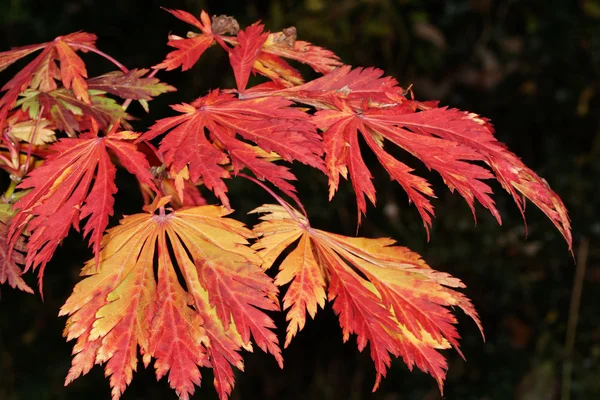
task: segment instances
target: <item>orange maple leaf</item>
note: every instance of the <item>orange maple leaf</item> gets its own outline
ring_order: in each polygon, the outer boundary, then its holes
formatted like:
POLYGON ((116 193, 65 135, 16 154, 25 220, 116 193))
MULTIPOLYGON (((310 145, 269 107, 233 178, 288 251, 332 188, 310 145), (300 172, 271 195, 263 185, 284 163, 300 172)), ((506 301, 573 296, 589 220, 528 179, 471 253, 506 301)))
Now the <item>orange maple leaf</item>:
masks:
POLYGON ((87 277, 76 286, 73 293, 61 310, 60 315, 70 315, 65 332, 68 340, 76 338, 75 355, 66 383, 89 371, 94 363, 106 363, 106 373, 110 378, 114 400, 119 398, 129 383, 137 364, 137 349, 139 345, 146 366, 154 356, 157 379, 168 373, 170 383, 181 399, 188 399, 194 392, 194 385, 199 385, 201 377, 198 367, 212 367, 215 371, 215 385, 221 399, 226 399, 233 386, 234 378, 231 365, 243 370, 243 363, 239 353, 242 347, 251 350, 251 336, 260 348, 273 354, 281 367, 283 362, 272 320, 262 310, 278 310, 277 288, 273 282, 260 268, 261 260, 247 244, 253 234, 242 223, 223 217, 229 213, 224 207, 203 206, 168 212, 164 207, 169 197, 158 199, 146 209, 147 213, 125 217, 119 226, 109 230, 103 240, 99 263, 89 260, 81 273, 87 277), (185 280, 186 290, 179 283, 176 270, 180 271, 185 280), (153 267, 156 262, 158 269, 155 277, 153 267))
POLYGON ((372 239, 347 237, 312 228, 304 216, 287 206, 264 205, 252 212, 262 213, 262 222, 253 229, 260 238, 253 246, 263 259, 263 268, 270 268, 280 254, 299 239, 299 243, 282 262, 275 283, 282 286, 292 281, 284 297, 284 309, 289 309, 286 319, 290 322, 287 328, 286 346, 305 324, 307 311, 313 319, 319 306, 323 309, 326 294, 339 318, 345 342, 351 334, 357 334, 358 348, 362 351, 369 343, 377 374, 374 391, 391 363, 390 354, 402 357, 410 369, 415 365, 435 378, 442 391, 447 365, 443 356, 435 350, 452 346, 458 350, 458 333, 455 327, 457 320, 448 308, 456 305, 474 319, 482 330, 477 314, 469 300, 462 294, 452 289, 465 287, 461 281, 447 274, 432 270, 418 255, 403 247, 395 246, 392 239, 372 239))

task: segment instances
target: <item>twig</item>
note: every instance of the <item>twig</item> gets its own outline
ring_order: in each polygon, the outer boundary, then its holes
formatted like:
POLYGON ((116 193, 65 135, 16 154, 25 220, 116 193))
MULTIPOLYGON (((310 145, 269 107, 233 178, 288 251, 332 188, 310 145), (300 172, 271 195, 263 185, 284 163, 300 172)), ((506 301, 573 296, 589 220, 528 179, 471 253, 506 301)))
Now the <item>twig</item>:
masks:
POLYGON ((564 361, 562 371, 562 379, 561 400, 570 400, 573 365, 573 355, 576 337, 576 333, 584 279, 588 256, 589 246, 589 240, 586 236, 581 242, 578 250, 577 259, 577 264, 573 286, 569 314, 566 337, 564 352, 564 361))

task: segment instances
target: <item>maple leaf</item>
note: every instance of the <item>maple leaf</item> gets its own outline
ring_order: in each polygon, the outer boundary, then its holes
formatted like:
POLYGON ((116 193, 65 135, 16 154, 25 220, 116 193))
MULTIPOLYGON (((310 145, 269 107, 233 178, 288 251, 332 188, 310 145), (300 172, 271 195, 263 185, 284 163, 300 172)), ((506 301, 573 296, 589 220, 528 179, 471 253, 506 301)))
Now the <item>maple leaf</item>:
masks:
POLYGON ((342 65, 337 56, 330 51, 306 42, 296 40, 296 29, 292 27, 276 33, 263 33, 263 26, 255 24, 239 32, 235 40, 228 38, 222 39, 235 46, 229 53, 232 66, 238 86, 238 91, 243 92, 246 87, 247 79, 251 71, 259 73, 267 77, 273 81, 286 87, 299 85, 305 82, 297 70, 289 65, 283 58, 292 59, 309 65, 316 71, 325 74, 331 72, 335 68, 342 65))
POLYGON ((20 71, 0 89, 0 92, 7 91, 0 100, 0 129, 10 110, 21 93, 33 84, 35 89, 46 90, 52 90, 56 88, 54 81, 58 76, 58 71, 54 62, 55 58, 60 61, 60 77, 66 90, 72 88, 76 98, 86 104, 90 101, 85 80, 87 73, 84 63, 75 51, 79 50, 84 51, 95 50, 96 35, 83 32, 78 32, 58 37, 50 42, 23 47, 0 53, 0 71, 16 61, 38 50, 42 50, 40 54, 20 71))
POLYGON ((23 253, 26 249, 24 241, 22 237, 19 237, 13 247, 9 246, 8 237, 8 225, 6 225, 4 221, 0 221, 0 284, 8 283, 11 287, 30 293, 34 292, 24 281, 21 277, 22 272, 17 264, 24 264, 25 260, 23 253))
POLYGON ((201 377, 198 367, 212 367, 215 371, 215 384, 221 399, 226 399, 234 384, 232 366, 244 369, 239 352, 242 347, 249 349, 251 335, 260 348, 273 354, 282 367, 282 359, 276 336, 270 329, 274 327, 273 321, 261 310, 277 310, 277 288, 260 267, 261 260, 248 245, 248 240, 254 234, 239 222, 223 217, 230 213, 224 207, 206 206, 183 209, 167 213, 164 208, 169 197, 156 200, 144 213, 125 217, 119 226, 110 229, 102 241, 102 250, 99 263, 90 260, 81 272, 88 277, 76 285, 72 295, 61 309, 60 315, 70 315, 65 332, 67 340, 78 338, 72 368, 67 378, 67 383, 88 372, 93 363, 106 363, 106 374, 110 375, 113 399, 118 400, 130 381, 137 364, 137 349, 139 345, 146 366, 154 357, 157 379, 169 373, 169 382, 181 399, 188 399, 194 392, 194 385, 199 385, 201 377), (177 278, 177 269, 182 273, 187 290, 182 287, 177 278), (155 257, 158 268, 154 277, 155 257))
POLYGON ((393 78, 382 77, 383 71, 376 69, 352 69, 345 65, 322 77, 308 83, 288 88, 269 85, 260 85, 249 90, 243 95, 247 99, 282 96, 295 102, 311 105, 318 110, 312 119, 316 126, 322 130, 330 198, 337 192, 340 175, 346 178, 350 175, 357 200, 359 222, 366 209, 366 197, 375 205, 376 191, 371 181, 372 176, 361 155, 359 137, 363 138, 394 181, 399 182, 420 214, 428 235, 434 213, 429 198, 436 197, 429 183, 423 178, 413 174, 413 169, 397 160, 384 150, 384 140, 390 141, 418 158, 429 168, 438 172, 452 191, 456 190, 464 197, 475 216, 474 202, 476 198, 501 223, 500 215, 491 196, 492 190, 484 181, 495 177, 512 196, 523 214, 524 204, 519 192, 536 204, 551 220, 565 238, 570 248, 572 241, 569 218, 563 203, 546 182, 525 165, 494 137, 492 125, 478 115, 453 109, 438 108, 436 102, 422 103, 404 98, 404 92, 393 78), (482 160, 490 167, 491 171, 475 163, 482 160))
POLYGON ((27 246, 26 270, 40 266, 39 279, 41 285, 44 269, 62 239, 66 237, 71 226, 78 230, 80 221, 89 217, 84 228, 84 236, 90 236, 89 241, 97 258, 100 251, 100 241, 103 233, 113 212, 113 195, 117 190, 114 182, 116 170, 110 159, 108 149, 115 155, 126 169, 132 173, 141 181, 154 188, 153 177, 149 171, 148 162, 131 141, 139 136, 135 133, 126 131, 116 132, 117 124, 115 128, 104 137, 98 137, 92 133, 76 138, 61 139, 50 147, 52 153, 39 168, 34 169, 18 187, 24 189, 31 188, 32 190, 16 202, 14 207, 17 212, 12 221, 9 232, 10 243, 14 243, 26 226, 31 234, 27 246))
POLYGON ((190 178, 195 183, 200 177, 208 189, 213 191, 222 202, 229 207, 229 202, 226 194, 227 188, 222 180, 230 177, 230 173, 222 166, 231 160, 235 174, 245 166, 260 179, 267 179, 287 194, 294 197, 294 187, 287 181, 295 179, 294 175, 286 168, 263 159, 262 154, 250 145, 236 138, 237 133, 244 139, 256 143, 263 151, 277 153, 284 161, 291 161, 295 160, 323 170, 321 138, 315 131, 308 115, 299 109, 290 107, 291 101, 280 98, 237 99, 231 94, 225 94, 216 90, 190 104, 172 105, 173 110, 179 111, 182 115, 159 120, 140 139, 148 141, 166 132, 170 131, 161 142, 159 150, 163 155, 165 163, 176 172, 188 166, 190 178), (209 132, 208 138, 205 129, 209 132))
MULTIPOLYGON (((252 70, 265 76, 283 87, 291 87, 305 83, 302 75, 287 63, 284 58, 291 59, 308 65, 318 72, 326 74, 343 65, 334 53, 326 49, 314 45, 308 42, 296 40, 296 27, 287 28, 280 32, 269 33, 265 40, 264 33, 257 37, 257 25, 253 25, 246 30, 252 29, 252 35, 247 35, 244 31, 240 31, 236 38, 224 37, 223 40, 234 46, 233 52, 240 46, 248 48, 250 43, 258 50, 258 46, 261 45, 261 51, 252 58, 252 70)), ((232 66, 235 72, 239 65, 232 60, 232 66)))
POLYGON ((457 320, 448 308, 454 306, 459 307, 481 327, 477 314, 469 300, 462 294, 452 289, 465 287, 461 281, 447 274, 432 270, 418 255, 403 247, 395 246, 393 240, 384 238, 380 239, 352 238, 334 234, 312 228, 304 216, 287 206, 263 205, 252 212, 262 213, 262 222, 253 229, 260 239, 252 246, 263 259, 263 268, 270 268, 283 251, 299 240, 298 244, 281 262, 275 283, 280 286, 291 282, 284 297, 284 309, 289 309, 286 319, 290 322, 287 328, 286 346, 305 324, 307 311, 313 319, 319 307, 324 308, 326 292, 340 321, 345 342, 352 333, 357 335, 358 347, 361 351, 369 344, 377 375, 373 391, 377 388, 391 362, 390 354, 403 357, 410 370, 414 365, 435 377, 441 392, 447 366, 446 361, 436 350, 452 346, 458 350, 459 335, 455 327, 457 320))
POLYGON ((331 109, 332 98, 340 98, 353 105, 359 107, 364 103, 386 107, 400 102, 409 103, 416 109, 421 103, 409 101, 403 96, 404 90, 399 86, 395 78, 384 76, 384 71, 376 68, 355 68, 345 65, 334 69, 326 75, 299 85, 281 85, 270 83, 258 85, 244 92, 244 98, 251 98, 269 96, 280 96, 296 102, 312 106, 318 109, 331 109))
POLYGON ((351 102, 363 103, 364 101, 389 103, 391 95, 403 90, 398 85, 396 79, 384 75, 384 71, 376 68, 353 68, 349 66, 342 66, 321 77, 301 85, 285 89, 276 94, 304 103, 314 105, 319 109, 322 102, 329 104, 331 96, 339 97, 351 102))
POLYGON ((205 51, 215 42, 216 36, 212 31, 210 18, 206 12, 202 11, 199 20, 190 13, 180 10, 164 9, 181 20, 200 29, 202 33, 186 39, 173 35, 169 35, 168 45, 177 49, 167 54, 166 60, 152 68, 158 69, 165 69, 168 71, 181 67, 183 71, 190 69, 198 60, 205 51))
POLYGON ((155 77, 143 77, 148 73, 149 69, 133 69, 128 72, 116 71, 112 72, 87 80, 88 88, 110 93, 125 99, 142 100, 151 100, 152 98, 164 93, 176 91, 174 87, 161 82, 155 77))
POLYGON ((375 204, 375 189, 371 182, 372 177, 361 156, 358 138, 360 134, 393 179, 399 182, 408 194, 410 202, 414 202, 422 217, 425 227, 429 230, 433 208, 426 196, 434 196, 430 186, 424 179, 411 174, 412 169, 392 157, 382 149, 382 138, 387 139, 406 150, 424 162, 427 167, 440 173, 449 187, 458 191, 465 198, 474 213, 473 202, 476 197, 500 222, 500 217, 490 196, 491 190, 482 180, 494 177, 488 170, 466 161, 480 160, 481 156, 473 150, 459 143, 422 135, 388 124, 381 123, 387 114, 413 112, 410 108, 402 105, 386 109, 363 107, 357 110, 344 100, 335 98, 333 103, 338 109, 318 111, 315 115, 315 124, 324 130, 324 140, 331 198, 337 189, 340 175, 346 177, 348 170, 356 193, 359 215, 366 212, 365 196, 375 204))
POLYGON ((86 103, 77 99, 72 91, 61 88, 46 92, 27 90, 22 94, 22 98, 15 103, 16 106, 21 106, 21 110, 29 112, 30 119, 37 119, 42 110, 41 117, 50 120, 58 129, 66 132, 71 137, 75 137, 77 132, 94 129, 107 129, 117 121, 121 121, 121 125, 127 129, 132 129, 127 120, 133 119, 114 99, 104 96, 106 92, 98 90, 89 90, 90 103, 86 103))

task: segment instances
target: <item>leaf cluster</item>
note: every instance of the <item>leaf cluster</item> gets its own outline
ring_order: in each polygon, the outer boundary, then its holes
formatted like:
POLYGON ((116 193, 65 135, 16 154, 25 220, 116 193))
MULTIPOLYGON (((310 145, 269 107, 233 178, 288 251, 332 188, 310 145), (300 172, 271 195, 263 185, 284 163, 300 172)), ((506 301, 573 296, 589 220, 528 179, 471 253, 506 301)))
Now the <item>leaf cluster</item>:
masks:
POLYGON ((406 151, 442 177, 448 189, 459 192, 475 215, 476 201, 502 222, 486 180, 497 179, 524 214, 526 198, 543 211, 571 245, 570 221, 563 203, 545 181, 495 138, 491 122, 478 115, 418 100, 379 69, 347 67, 330 51, 298 39, 295 27, 269 33, 259 22, 241 30, 235 18, 202 14, 198 18, 182 10, 166 10, 196 29, 185 36, 169 35, 168 44, 173 49, 158 66, 131 70, 95 47, 95 35, 78 32, 44 43, 0 52, 0 70, 38 51, 38 55, 0 89, 1 166, 13 179, 3 198, 0 246, 0 282, 32 293, 21 277, 22 272, 38 270, 40 292, 45 268, 70 229, 81 230, 95 256, 82 267, 82 278, 59 313, 68 317, 64 336, 75 341, 73 362, 65 383, 89 372, 94 364, 104 364, 114 400, 120 398, 137 368, 139 352, 146 367, 154 360, 157 378, 168 375, 169 383, 181 399, 188 399, 201 381, 200 367, 213 368, 215 387, 221 399, 228 399, 234 385, 234 368, 243 370, 242 350, 252 351, 254 345, 271 354, 282 368, 283 356, 269 311, 287 310, 286 346, 327 301, 332 302, 345 340, 356 334, 359 351, 369 345, 376 372, 375 391, 395 356, 433 376, 442 391, 447 364, 439 350, 453 347, 460 353, 453 306, 461 309, 482 328, 474 306, 458 289, 465 287, 460 280, 430 268, 418 255, 386 238, 372 239, 337 235, 312 227, 293 183, 297 178, 289 167, 295 160, 323 172, 329 180, 329 200, 335 196, 341 177, 351 181, 356 196, 358 224, 367 212, 367 201, 376 204, 376 192, 360 146, 364 142, 393 180, 400 184, 419 213, 428 234, 432 224, 434 191, 428 181, 388 152, 391 145, 406 151), (228 53, 237 88, 215 89, 196 99, 171 106, 177 114, 157 121, 144 133, 134 133, 127 107, 136 100, 147 110, 150 99, 176 89, 156 79, 157 72, 191 68, 212 46, 228 53), (227 216, 236 200, 228 197, 227 180, 240 177, 267 190, 277 204, 260 205, 261 222, 252 229, 227 216), (121 166, 136 177, 145 201, 143 212, 122 218, 118 226, 106 230, 113 212, 116 168, 121 166), (109 60, 119 69, 91 79, 79 54, 92 52, 109 60), (293 63, 304 63, 323 76, 307 82, 293 63), (222 205, 207 205, 201 190, 212 191, 222 205), (264 82, 249 87, 250 75, 262 75, 264 82), (274 280, 265 272, 277 263, 279 270, 274 280), (287 286, 280 306, 279 288, 287 286))

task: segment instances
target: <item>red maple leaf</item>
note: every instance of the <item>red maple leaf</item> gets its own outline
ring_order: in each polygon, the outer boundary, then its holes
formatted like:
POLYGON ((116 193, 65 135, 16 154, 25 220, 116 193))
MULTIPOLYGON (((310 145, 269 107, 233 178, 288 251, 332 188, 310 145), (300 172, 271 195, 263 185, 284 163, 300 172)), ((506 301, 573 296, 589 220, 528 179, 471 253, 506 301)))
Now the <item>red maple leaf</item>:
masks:
MULTIPOLYGON (((296 29, 293 27, 285 29, 281 32, 271 33, 267 35, 262 34, 262 25, 260 30, 254 25, 247 28, 246 32, 240 31, 235 40, 230 38, 222 38, 236 47, 231 51, 236 51, 237 47, 253 48, 252 56, 252 70, 265 76, 278 84, 287 87, 298 85, 304 82, 301 74, 287 63, 284 58, 300 62, 308 65, 318 72, 325 74, 329 73, 342 64, 334 53, 326 49, 314 45, 308 42, 296 40, 296 29)), ((238 68, 238 64, 231 58, 231 63, 235 73, 238 68)))
POLYGON ((390 94, 404 91, 398 85, 396 79, 384 75, 384 71, 376 68, 355 68, 345 65, 335 69, 323 76, 303 84, 291 87, 276 86, 269 83, 255 86, 245 93, 245 98, 268 96, 282 96, 301 103, 311 105, 317 108, 323 108, 330 103, 332 96, 341 98, 358 105, 364 101, 390 103, 390 94))
POLYGON ((430 227, 433 208, 425 196, 434 196, 430 186, 424 179, 409 173, 413 170, 396 160, 383 150, 382 138, 384 138, 403 148, 424 162, 426 166, 439 172, 449 187, 458 191, 466 200, 473 210, 473 201, 475 197, 499 219, 499 215, 490 196, 491 190, 482 180, 494 177, 489 171, 477 165, 467 162, 482 159, 478 153, 464 145, 439 138, 421 135, 381 121, 388 115, 400 115, 414 112, 411 108, 404 105, 384 109, 366 106, 359 108, 353 107, 347 102, 336 97, 332 99, 337 109, 318 111, 315 115, 315 124, 324 130, 324 140, 326 155, 326 163, 330 180, 330 198, 337 189, 340 174, 345 177, 348 170, 357 196, 359 215, 366 212, 365 195, 375 204, 375 189, 371 182, 372 177, 362 159, 358 139, 359 133, 369 146, 373 150, 392 178, 400 183, 421 214, 427 229, 430 227))
POLYGON ((263 154, 248 144, 236 138, 237 135, 256 144, 267 153, 274 152, 286 161, 296 160, 319 169, 323 169, 321 138, 316 132, 307 114, 296 108, 290 107, 291 102, 278 97, 243 100, 216 90, 190 104, 175 105, 171 107, 183 115, 160 120, 142 136, 140 140, 150 140, 157 136, 170 131, 161 142, 159 150, 164 155, 164 162, 176 172, 188 166, 191 180, 195 182, 201 178, 206 187, 214 192, 225 205, 229 206, 226 187, 222 179, 230 177, 230 172, 222 166, 231 161, 235 174, 245 166, 260 179, 267 179, 289 195, 293 195, 294 187, 287 181, 295 179, 294 175, 286 168, 263 159, 263 154))
POLYGON ((126 169, 147 185, 155 187, 148 163, 143 155, 138 151, 132 141, 139 137, 136 133, 126 131, 116 132, 116 127, 104 137, 98 137, 94 132, 77 138, 63 139, 51 146, 52 154, 47 157, 43 165, 35 169, 18 187, 32 190, 13 205, 17 212, 12 221, 9 232, 10 243, 14 244, 26 227, 31 234, 27 246, 26 269, 41 267, 39 275, 41 288, 44 268, 62 239, 66 237, 71 226, 78 230, 80 221, 88 218, 83 231, 85 236, 90 236, 89 241, 97 258, 100 250, 100 240, 112 214, 114 201, 113 196, 117 189, 114 183, 116 170, 110 160, 109 151, 115 155, 126 169))
POLYGON ((330 198, 336 192, 341 174, 344 178, 349 173, 357 198, 359 220, 366 211, 366 197, 375 204, 376 193, 371 181, 372 177, 362 158, 359 143, 359 135, 363 138, 393 179, 401 184, 419 212, 428 232, 432 222, 433 208, 428 198, 435 196, 427 180, 413 174, 413 169, 397 160, 384 150, 385 140, 394 143, 419 159, 430 169, 437 171, 451 190, 457 190, 465 199, 475 216, 474 203, 475 198, 501 222, 501 218, 491 197, 492 189, 483 181, 495 177, 512 196, 523 214, 525 205, 519 193, 528 198, 546 214, 563 235, 571 248, 570 222, 564 204, 543 179, 528 168, 493 135, 494 130, 487 120, 475 114, 454 109, 438 108, 436 102, 422 103, 404 98, 404 91, 393 78, 382 77, 381 70, 343 67, 309 83, 289 88, 260 85, 246 92, 245 98, 256 98, 281 96, 300 103, 311 105, 317 109, 313 121, 323 132, 323 140, 326 156, 325 161, 329 178, 330 198), (477 164, 482 160, 492 171, 477 164))
POLYGON ((163 62, 153 67, 157 69, 165 69, 168 71, 181 67, 183 71, 190 69, 198 60, 201 56, 215 41, 217 37, 212 31, 210 18, 206 12, 202 11, 199 20, 190 13, 180 10, 165 9, 170 13, 181 20, 200 29, 202 33, 190 38, 183 38, 173 35, 169 36, 168 45, 177 49, 169 53, 163 62))

